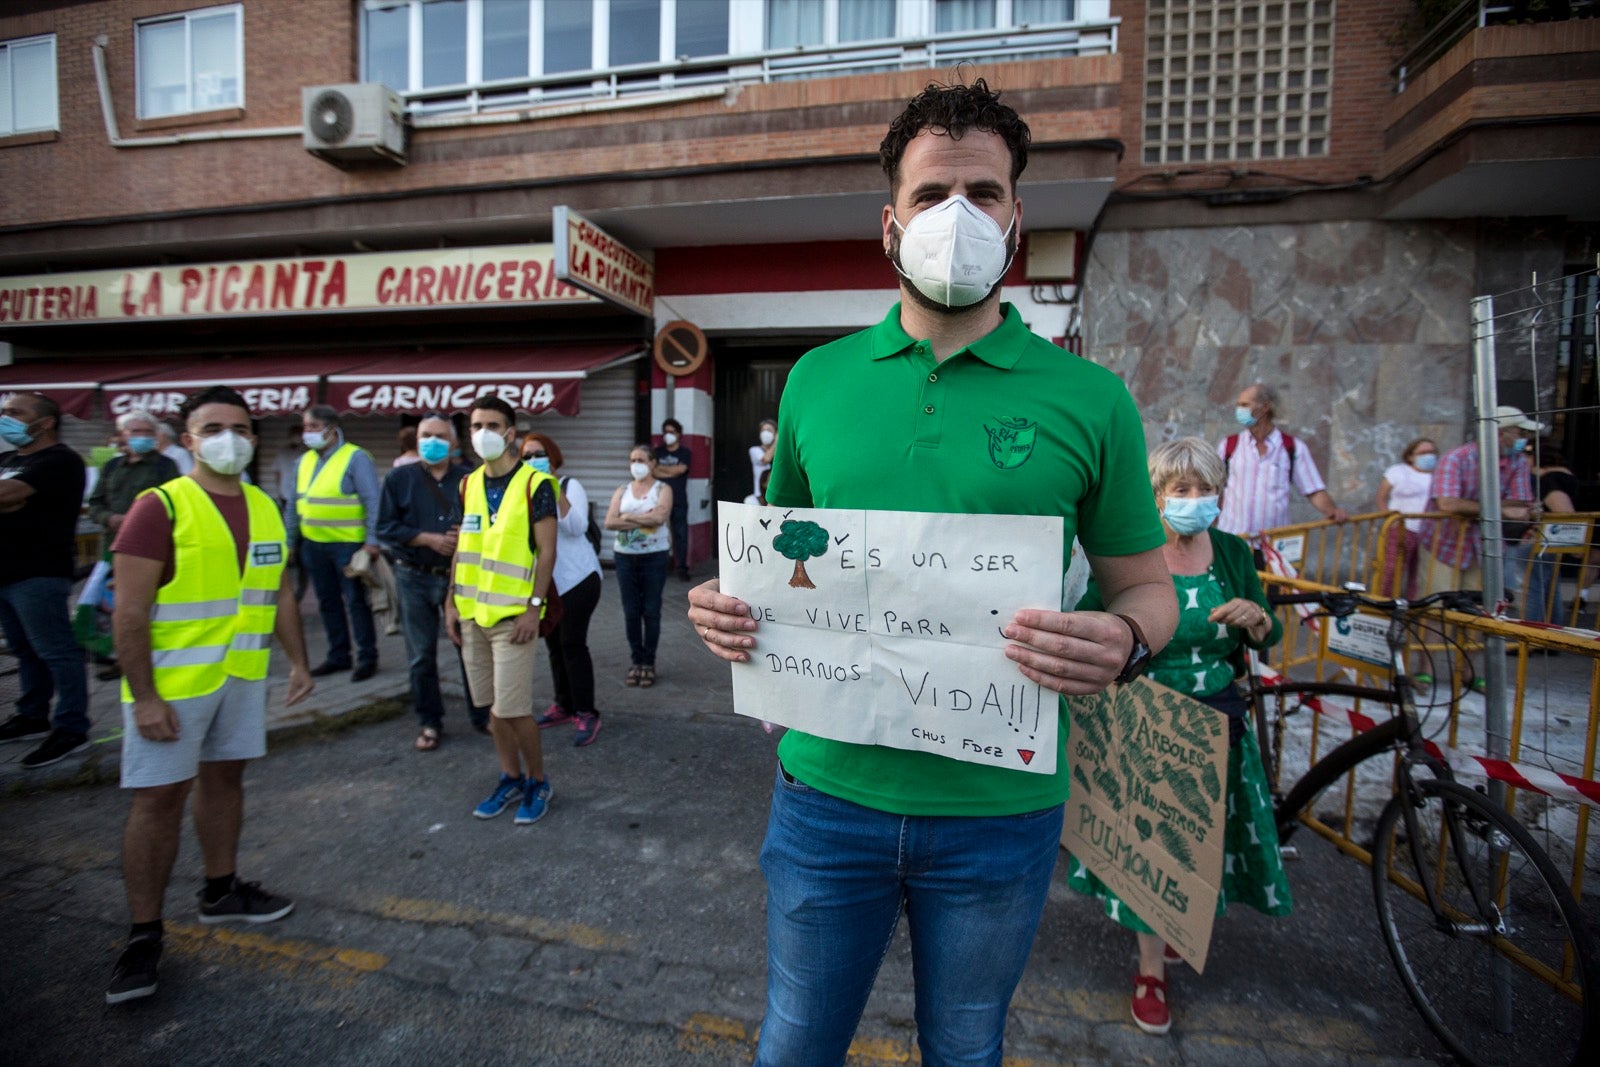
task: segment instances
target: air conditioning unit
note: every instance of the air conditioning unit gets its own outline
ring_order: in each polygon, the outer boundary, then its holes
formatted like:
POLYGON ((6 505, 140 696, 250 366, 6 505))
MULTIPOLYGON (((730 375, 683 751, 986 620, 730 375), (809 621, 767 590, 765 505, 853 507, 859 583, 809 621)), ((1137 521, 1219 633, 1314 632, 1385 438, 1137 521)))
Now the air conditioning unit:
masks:
POLYGON ((402 165, 406 164, 406 127, 404 103, 398 94, 378 82, 306 87, 302 88, 304 147, 312 154, 341 167, 380 162, 402 165))

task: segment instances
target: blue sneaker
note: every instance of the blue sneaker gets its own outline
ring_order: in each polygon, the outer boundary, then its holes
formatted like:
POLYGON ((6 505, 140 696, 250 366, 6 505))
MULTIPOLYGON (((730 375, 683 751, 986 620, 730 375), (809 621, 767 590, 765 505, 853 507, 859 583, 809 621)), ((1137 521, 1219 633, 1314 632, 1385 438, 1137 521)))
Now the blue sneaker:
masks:
POLYGON ((484 819, 494 818, 500 814, 526 790, 526 779, 502 773, 494 791, 474 809, 473 814, 477 817, 484 819))
POLYGON ((544 816, 548 808, 548 802, 551 795, 551 789, 548 778, 541 780, 528 780, 527 786, 523 791, 523 798, 514 817, 514 824, 519 825, 530 825, 544 816))

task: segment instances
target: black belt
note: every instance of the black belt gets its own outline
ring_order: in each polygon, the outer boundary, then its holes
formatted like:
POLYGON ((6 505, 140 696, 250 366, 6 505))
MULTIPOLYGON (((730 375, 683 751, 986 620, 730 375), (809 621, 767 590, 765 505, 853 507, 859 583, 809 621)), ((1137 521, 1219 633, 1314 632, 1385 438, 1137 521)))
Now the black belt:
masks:
POLYGON ((450 565, 425 566, 401 560, 396 563, 397 567, 439 577, 450 577, 450 565))

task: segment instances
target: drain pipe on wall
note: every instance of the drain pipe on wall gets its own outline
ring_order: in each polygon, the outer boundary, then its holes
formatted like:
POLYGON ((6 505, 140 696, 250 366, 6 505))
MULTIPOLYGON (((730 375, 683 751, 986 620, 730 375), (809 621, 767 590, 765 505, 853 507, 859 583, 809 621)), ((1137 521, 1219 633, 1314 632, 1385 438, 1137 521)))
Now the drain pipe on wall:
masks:
POLYGON ((109 143, 116 148, 134 148, 163 146, 199 142, 301 136, 303 132, 302 126, 220 130, 135 138, 122 138, 118 132, 105 61, 105 48, 109 42, 108 35, 98 35, 92 45, 92 56, 101 107, 109 143))

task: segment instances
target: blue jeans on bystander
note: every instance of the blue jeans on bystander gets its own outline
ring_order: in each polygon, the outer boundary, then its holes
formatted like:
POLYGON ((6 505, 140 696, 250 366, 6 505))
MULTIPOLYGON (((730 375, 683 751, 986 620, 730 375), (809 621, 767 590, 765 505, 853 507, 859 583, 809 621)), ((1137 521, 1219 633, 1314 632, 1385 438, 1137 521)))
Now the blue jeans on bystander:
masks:
POLYGON ((760 862, 768 884, 768 992, 756 1063, 762 1067, 837 1067, 842 1063, 904 908, 912 947, 919 1048, 926 1067, 1000 1064, 1006 1015, 1035 938, 1059 848, 1063 806, 1001 817, 902 816, 863 807, 813 789, 793 779, 780 766, 760 862))
MULTIPOLYGON (((441 728, 444 710, 437 657, 444 599, 448 592, 450 583, 447 575, 432 573, 404 565, 397 565, 394 570, 399 603, 402 632, 408 656, 409 679, 416 713, 422 727, 441 728)), ((467 699, 470 722, 475 726, 484 726, 488 723, 489 710, 472 705, 469 692, 467 699)), ((451 655, 460 665, 460 650, 452 650, 451 655)), ((466 684, 463 668, 463 689, 466 684)))
POLYGON ((633 666, 654 666, 659 638, 662 595, 670 564, 670 552, 664 551, 637 553, 616 552, 614 557, 617 581, 624 614, 626 632, 633 666))
POLYGON ((52 696, 56 701, 52 727, 67 733, 87 735, 91 727, 87 709, 88 694, 84 654, 75 641, 68 613, 71 581, 60 577, 37 577, 0 586, 0 627, 18 662, 20 694, 16 704, 17 715, 49 722, 52 696))
POLYGON ((340 667, 351 666, 351 637, 353 632, 356 650, 355 665, 377 662, 375 627, 364 584, 343 574, 344 568, 363 546, 354 542, 330 543, 303 540, 301 544, 301 560, 315 591, 328 643, 325 662, 340 667), (350 617, 348 627, 346 621, 346 608, 350 617))

